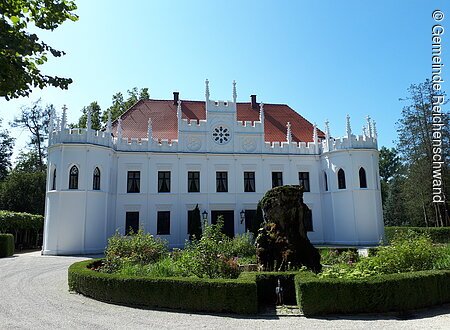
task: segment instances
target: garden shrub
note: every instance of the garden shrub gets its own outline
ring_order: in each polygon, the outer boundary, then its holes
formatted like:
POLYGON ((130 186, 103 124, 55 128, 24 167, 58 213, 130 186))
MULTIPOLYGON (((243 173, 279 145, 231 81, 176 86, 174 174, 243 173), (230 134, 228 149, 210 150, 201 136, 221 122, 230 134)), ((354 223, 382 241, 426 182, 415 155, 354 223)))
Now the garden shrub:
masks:
POLYGON ((16 248, 32 248, 42 245, 42 235, 44 224, 44 218, 42 215, 5 211, 0 211, 0 233, 6 233, 13 234, 16 248))
POLYGON ((417 233, 424 233, 428 234, 434 243, 450 243, 450 227, 396 227, 385 227, 385 238, 387 243, 391 242, 395 236, 404 232, 413 231, 417 233))
POLYGON ((321 263, 325 265, 332 265, 345 263, 346 264, 359 262, 359 256, 356 249, 350 249, 328 248, 323 248, 319 250, 321 255, 321 263))
POLYGON ((87 260, 70 265, 68 273, 69 289, 90 297, 103 301, 136 306, 171 308, 193 311, 220 312, 228 312, 244 314, 257 313, 257 294, 256 283, 247 278, 228 280, 230 279, 169 278, 133 277, 116 274, 109 274, 95 271, 89 268, 97 261, 87 260))
POLYGON ((365 278, 350 279, 346 278, 322 278, 310 273, 300 272, 295 278, 297 301, 305 316, 338 313, 354 313, 404 311, 450 302, 450 270, 432 270, 426 271, 382 275, 365 278))
POLYGON ((0 234, 0 258, 12 256, 14 253, 14 236, 11 234, 0 234))
POLYGON ((155 239, 152 235, 139 230, 136 234, 132 234, 128 236, 122 236, 118 233, 109 238, 107 247, 105 251, 105 261, 102 269, 104 272, 111 273, 119 270, 127 264, 132 264, 145 265, 157 261, 167 255, 168 251, 166 242, 158 238, 155 239))

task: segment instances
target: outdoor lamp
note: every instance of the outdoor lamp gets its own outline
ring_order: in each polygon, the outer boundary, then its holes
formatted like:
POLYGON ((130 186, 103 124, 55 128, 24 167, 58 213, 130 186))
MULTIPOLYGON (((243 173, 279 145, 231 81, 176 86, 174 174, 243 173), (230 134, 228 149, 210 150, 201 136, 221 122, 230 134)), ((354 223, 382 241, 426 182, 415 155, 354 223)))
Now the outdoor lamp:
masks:
POLYGON ((206 221, 208 217, 208 213, 205 209, 202 213, 202 217, 203 221, 206 221))
POLYGON ((243 209, 240 213, 240 217, 241 221, 240 223, 242 224, 245 219, 245 212, 243 209))

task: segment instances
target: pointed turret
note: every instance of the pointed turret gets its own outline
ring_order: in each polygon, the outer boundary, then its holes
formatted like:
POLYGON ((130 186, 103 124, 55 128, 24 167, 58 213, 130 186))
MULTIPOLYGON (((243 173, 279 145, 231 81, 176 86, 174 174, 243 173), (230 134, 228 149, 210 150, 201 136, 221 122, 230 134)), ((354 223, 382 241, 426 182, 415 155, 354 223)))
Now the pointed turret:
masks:
POLYGON ((108 110, 108 114, 107 125, 106 131, 107 133, 111 133, 112 129, 112 125, 111 110, 108 110))
POLYGON ((61 127, 61 131, 62 131, 66 128, 67 122, 67 109, 66 105, 63 105, 62 110, 63 110, 62 114, 61 127))
POLYGON ((237 81, 233 80, 233 102, 236 103, 237 97, 236 82, 237 81))
POLYGON ((291 126, 290 122, 287 122, 286 128, 287 126, 286 141, 290 144, 292 141, 292 137, 291 126))

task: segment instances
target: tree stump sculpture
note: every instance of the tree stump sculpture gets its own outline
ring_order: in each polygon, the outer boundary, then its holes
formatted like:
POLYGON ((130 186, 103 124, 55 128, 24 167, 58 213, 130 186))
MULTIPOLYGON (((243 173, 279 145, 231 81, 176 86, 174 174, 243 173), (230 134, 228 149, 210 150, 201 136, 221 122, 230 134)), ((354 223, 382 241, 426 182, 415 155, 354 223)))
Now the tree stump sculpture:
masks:
POLYGON ((257 258, 260 268, 270 271, 275 270, 283 271, 291 267, 305 266, 315 272, 320 272, 321 268, 319 251, 311 244, 308 238, 305 222, 309 209, 303 202, 303 188, 299 186, 282 186, 274 188, 268 191, 260 201, 260 205, 264 213, 264 222, 259 230, 256 240, 257 252, 257 258))

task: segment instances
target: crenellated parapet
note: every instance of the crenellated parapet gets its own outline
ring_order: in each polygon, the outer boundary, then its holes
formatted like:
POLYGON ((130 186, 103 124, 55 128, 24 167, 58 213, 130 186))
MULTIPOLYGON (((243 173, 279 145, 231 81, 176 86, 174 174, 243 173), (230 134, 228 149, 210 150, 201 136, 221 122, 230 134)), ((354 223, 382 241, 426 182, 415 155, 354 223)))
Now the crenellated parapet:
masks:
POLYGON ((346 120, 346 135, 342 137, 336 138, 332 138, 330 134, 329 122, 327 120, 325 123, 326 131, 326 138, 321 142, 322 146, 323 152, 330 152, 338 150, 353 149, 378 149, 377 139, 376 124, 368 115, 366 118, 367 123, 363 126, 361 135, 356 135, 352 134, 352 132, 349 115, 347 115, 346 120))

